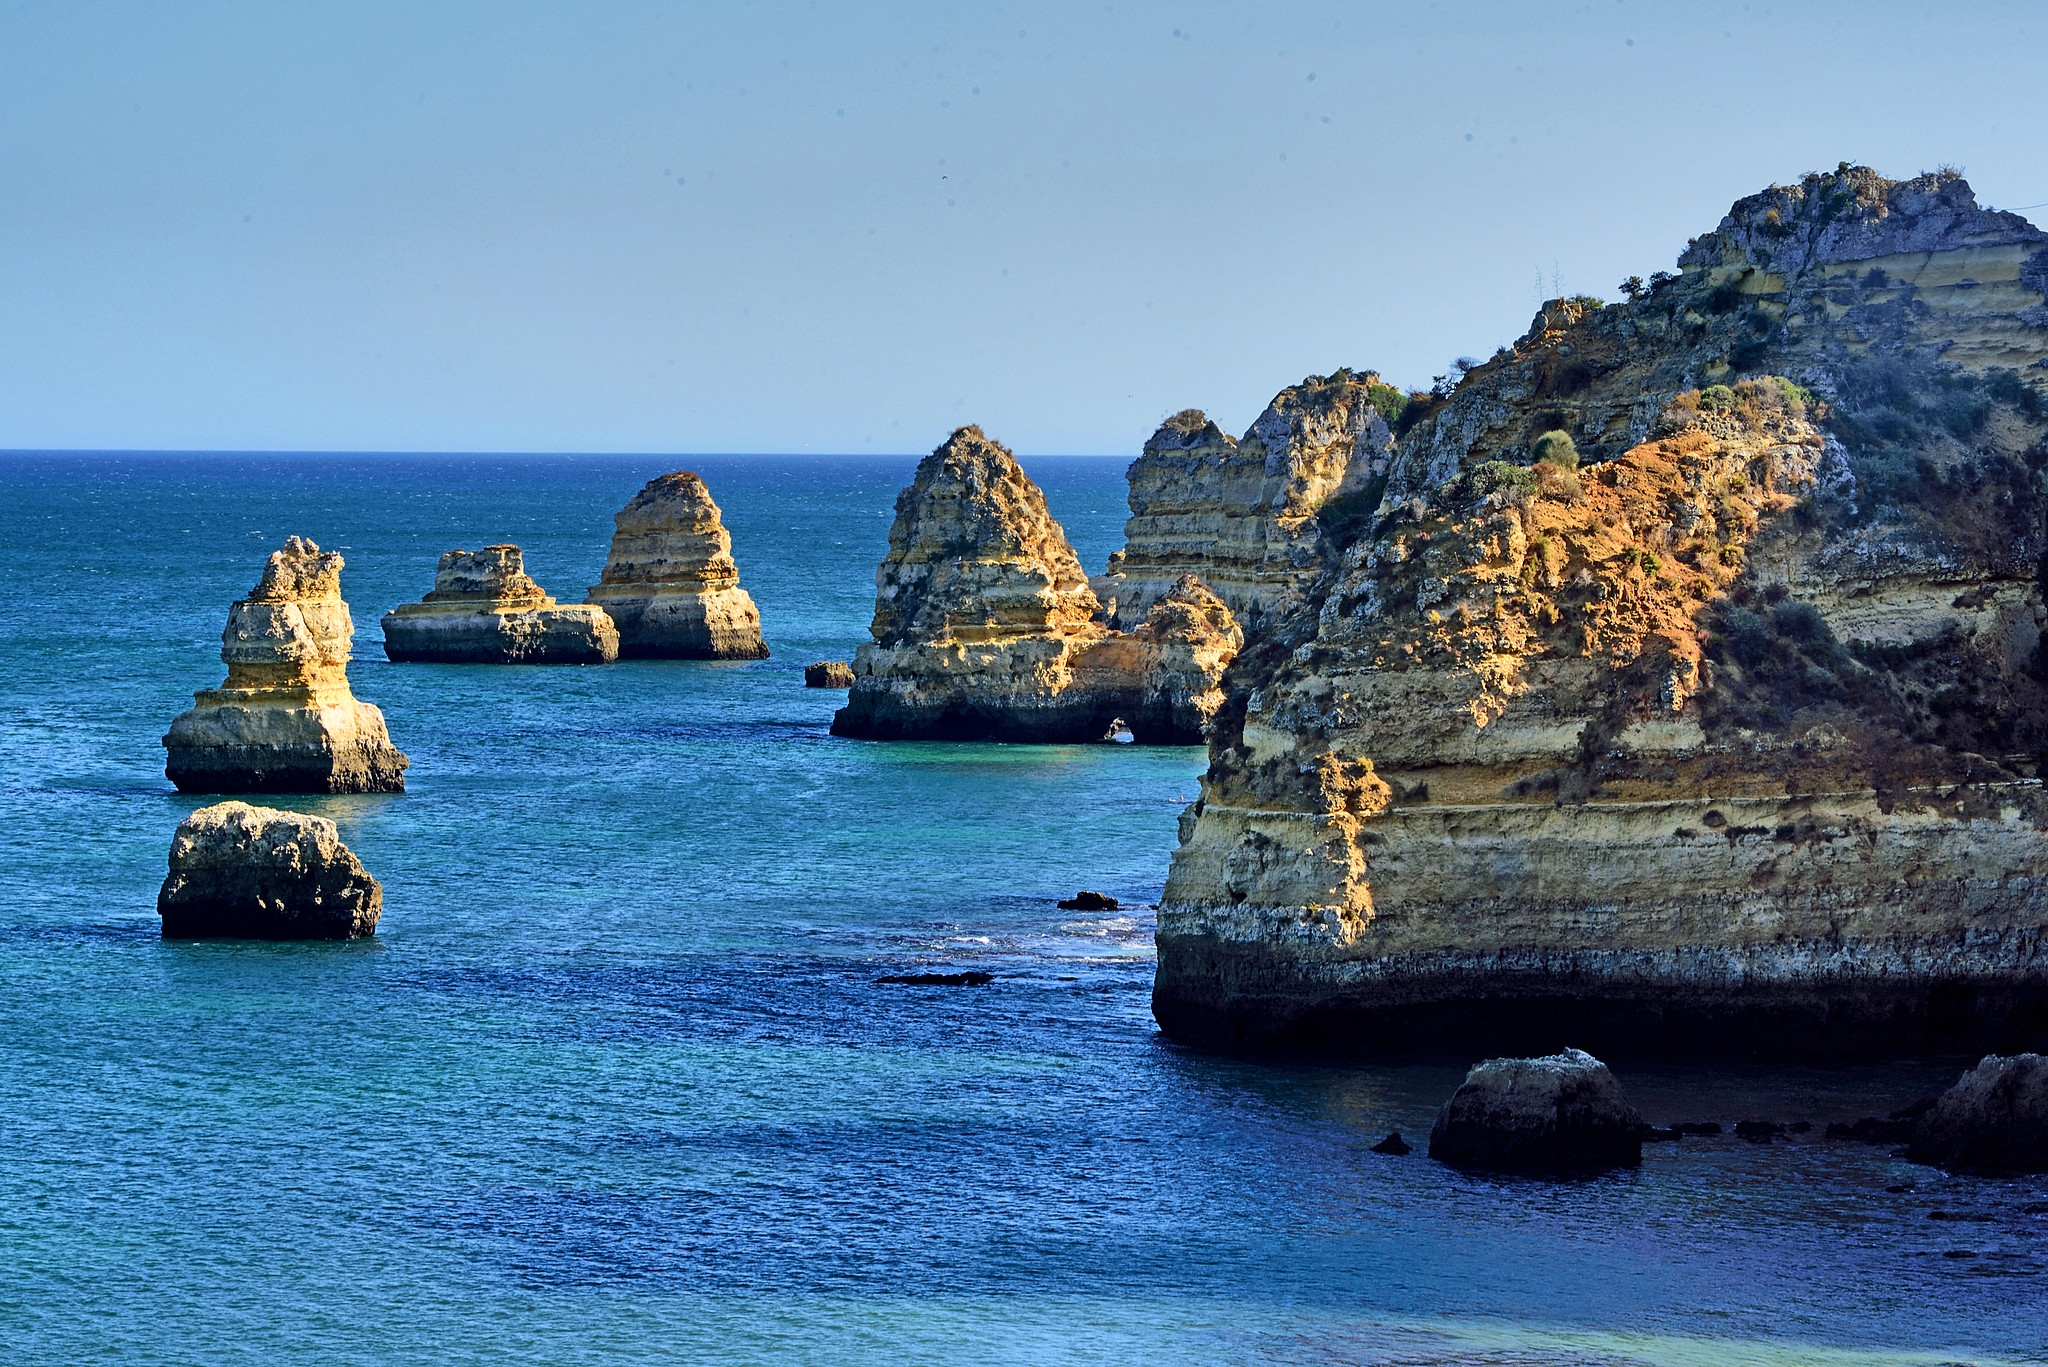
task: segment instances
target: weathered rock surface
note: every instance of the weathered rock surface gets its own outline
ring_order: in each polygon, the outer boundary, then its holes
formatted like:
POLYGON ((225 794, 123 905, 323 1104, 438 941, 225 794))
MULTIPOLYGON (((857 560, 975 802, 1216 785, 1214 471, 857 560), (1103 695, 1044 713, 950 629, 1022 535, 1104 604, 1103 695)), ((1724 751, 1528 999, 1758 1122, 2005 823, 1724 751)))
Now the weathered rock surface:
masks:
POLYGON ((1581 1050, 1569 1049, 1550 1057, 1490 1059, 1472 1068, 1463 1084, 1440 1111, 1430 1137, 1428 1156, 1453 1166, 1489 1170, 1545 1172, 1591 1171, 1640 1163, 1644 1123, 1605 1064, 1581 1050))
POLYGON ((434 589, 420 602, 404 604, 383 617, 386 656, 396 662, 577 664, 609 663, 619 656, 618 634, 604 608, 587 605, 560 605, 523 571, 522 551, 515 545, 494 545, 477 552, 458 549, 443 553, 437 566, 434 589))
POLYGON ((169 855, 169 873, 158 896, 164 938, 236 937, 279 940, 346 939, 373 935, 382 913, 382 887, 339 838, 335 824, 328 819, 230 801, 203 808, 189 815, 177 828, 169 855))
POLYGON ((1243 638, 1223 602, 1191 578, 1161 599, 1135 632, 1111 630, 1063 532, 1047 511, 1043 495, 1008 450, 972 426, 961 428, 920 464, 912 484, 899 496, 888 553, 878 568, 873 640, 857 651, 848 705, 835 716, 833 734, 884 739, 1093 741, 1126 726, 1141 743, 1196 744, 1222 696, 1217 684, 1243 638))
POLYGON ((2026 321, 2048 283, 2027 284, 2042 236, 2019 220, 1978 210, 1951 175, 1895 184, 1856 168, 1751 199, 1635 302, 1553 301, 1528 335, 1406 415, 1375 515, 1318 535, 1325 571, 1286 620, 1250 643, 1232 666, 1201 797, 1186 815, 1160 913, 1154 1012, 1176 1038, 1227 1047, 1295 1042, 1348 1050, 1553 1048, 1580 1041, 1602 1051, 1849 1055, 2024 1048, 2048 1042, 2048 812, 2035 773, 2048 739, 2037 563, 2047 545, 2048 328, 2026 321), (1537 435, 1569 432, 1587 465, 1529 464, 1537 435))
POLYGON ((229 672, 221 688, 196 692, 194 708, 176 717, 163 741, 168 751, 166 776, 183 792, 402 792, 408 759, 391 745, 381 711, 351 695, 346 670, 352 649, 352 619, 339 587, 343 558, 295 535, 269 557, 259 585, 231 608, 221 651, 229 672))
POLYGON ((850 665, 842 661, 824 661, 807 665, 805 669, 805 687, 810 688, 850 688, 853 684, 853 673, 850 665))
POLYGON ((1908 1160, 1965 1172, 2048 1171, 2048 1058, 2029 1053, 2009 1057, 1989 1056, 1968 1072, 1921 1117, 1907 1150, 1908 1160))
POLYGON ((1119 628, 1134 629, 1183 576, 1194 576, 1220 597, 1242 624, 1257 632, 1292 609, 1322 570, 1318 512, 1378 492, 1394 447, 1391 432, 1375 404, 1399 403, 1400 394, 1372 372, 1341 371, 1330 377, 1314 376, 1279 393, 1240 441, 1234 441, 1198 410, 1185 410, 1164 422, 1128 470, 1131 517, 1126 526, 1126 546, 1093 585, 1119 628))
POLYGON ((766 659, 758 611, 749 595, 740 587, 729 534, 704 482, 695 474, 683 470, 651 480, 615 517, 616 530, 600 583, 592 587, 585 602, 604 608, 617 628, 620 655, 627 658, 766 659))

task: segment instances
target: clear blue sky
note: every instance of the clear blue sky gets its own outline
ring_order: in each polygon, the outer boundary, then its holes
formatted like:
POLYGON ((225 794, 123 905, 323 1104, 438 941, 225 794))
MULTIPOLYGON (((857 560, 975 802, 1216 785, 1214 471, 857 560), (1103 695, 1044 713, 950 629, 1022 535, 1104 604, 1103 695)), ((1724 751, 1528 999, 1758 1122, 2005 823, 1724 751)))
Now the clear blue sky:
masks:
POLYGON ((2048 202, 2048 10, 2035 3, 1415 3, 773 4, 14 3, 0 12, 0 447, 699 451, 923 451, 970 419, 1026 453, 1133 452, 1163 414, 1193 404, 1240 431, 1284 383, 1349 364, 1413 384, 1517 336, 1551 286, 1612 296, 1621 276, 1664 268, 1739 195, 1851 158, 1897 176, 1956 162, 1990 205, 2048 202))

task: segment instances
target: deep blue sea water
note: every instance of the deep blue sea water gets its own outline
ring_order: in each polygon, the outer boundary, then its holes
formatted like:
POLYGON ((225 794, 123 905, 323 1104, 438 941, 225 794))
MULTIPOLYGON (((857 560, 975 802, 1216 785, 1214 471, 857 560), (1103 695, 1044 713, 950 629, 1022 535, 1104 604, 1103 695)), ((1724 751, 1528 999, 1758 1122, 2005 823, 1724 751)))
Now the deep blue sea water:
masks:
MULTIPOLYGON (((1185 749, 874 744, 825 734, 838 694, 801 688, 803 663, 850 656, 872 612, 872 575, 909 458, 692 458, 721 503, 774 656, 756 664, 638 662, 591 669, 394 666, 382 660, 378 616, 427 590, 441 550, 514 540, 549 591, 575 602, 603 564, 612 510, 672 461, 646 457, 0 456, 0 1359, 29 1363, 1626 1363, 2048 1362, 2048 1216, 2024 1214, 2048 1183, 1949 1179, 1858 1145, 1697 1140, 1650 1147, 1641 1170, 1572 1183, 1483 1179, 1368 1151, 1391 1128, 1420 1142, 1459 1065, 1284 1066, 1200 1057, 1161 1041, 1149 1019, 1150 919, 1201 754, 1185 749), (198 804, 164 782, 159 737, 194 689, 217 685, 223 615, 290 533, 344 550, 359 652, 351 677, 413 761, 406 795, 288 800, 332 818, 387 890, 376 940, 344 945, 161 942, 152 905, 173 827, 198 804), (1000 976, 979 990, 882 986, 874 978, 920 966, 980 967, 1000 976), (1141 910, 1076 916, 1052 903, 1089 886, 1141 910)), ((1651 1119, 1855 1119, 1946 1086, 1955 1063, 1839 1070, 1619 1068, 1651 1119)), ((1091 569, 1121 542, 1123 459, 1027 461, 1091 569)))

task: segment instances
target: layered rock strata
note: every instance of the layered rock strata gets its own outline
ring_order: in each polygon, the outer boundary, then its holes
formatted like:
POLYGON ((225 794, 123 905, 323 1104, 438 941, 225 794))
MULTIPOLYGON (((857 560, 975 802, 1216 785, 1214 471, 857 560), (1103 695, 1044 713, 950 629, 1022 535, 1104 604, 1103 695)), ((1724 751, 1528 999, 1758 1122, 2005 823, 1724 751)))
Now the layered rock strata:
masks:
POLYGON ((1113 625, 1134 629, 1183 576, 1194 575, 1221 598, 1247 630, 1259 631, 1293 608, 1322 569, 1318 514, 1333 504, 1340 508, 1369 494, 1376 503, 1394 445, 1384 413, 1401 402, 1401 395, 1372 372, 1340 371, 1330 377, 1314 376, 1278 394, 1240 440, 1233 440, 1198 410, 1185 410, 1164 422, 1127 472, 1131 517, 1126 525, 1126 546, 1093 585, 1109 609, 1113 625))
POLYGON ((959 429, 922 462, 897 504, 888 553, 878 567, 873 639, 857 651, 848 705, 834 717, 833 734, 872 738, 1065 742, 1098 740, 1122 728, 1144 743, 1196 743, 1222 695, 1217 683, 1242 637, 1223 602, 1191 580, 1160 601, 1135 632, 1112 631, 1063 532, 1047 511, 1043 495, 1007 449, 972 426, 959 429))
POLYGON ((165 775, 183 792, 400 792, 409 760, 391 745, 381 710, 353 698, 345 671, 352 652, 352 619, 339 591, 343 557, 295 535, 269 557, 260 581, 247 598, 233 603, 222 639, 228 674, 221 688, 196 692, 194 708, 176 717, 163 741, 168 753, 165 775))
POLYGON ((158 906, 164 938, 234 937, 279 940, 344 939, 372 936, 382 915, 382 887, 339 838, 335 824, 328 819, 229 801, 199 809, 178 826, 169 855, 169 873, 159 892, 158 906))
POLYGON ((2024 1048, 2048 1041, 2048 808, 2034 774, 2048 739, 2037 563, 2047 545, 2047 238, 2015 216, 1982 211, 1952 174, 1896 183, 1850 167, 1750 199, 1631 302, 1553 301, 1525 338, 1407 413, 1375 515, 1320 542, 1326 569, 1296 612, 1237 657, 1200 798, 1185 816, 1160 915, 1155 1014, 1173 1036, 1222 1047, 1305 1045, 1344 1051, 1590 1047, 1603 1054, 1731 1052, 1833 1056, 2024 1048), (1568 433, 1587 462, 1529 463, 1539 434, 1568 433))
POLYGON ((1453 1097, 1441 1108, 1430 1137, 1429 1156, 1452 1166, 1499 1171, 1580 1172, 1640 1164, 1642 1136, 1647 1127, 1605 1064, 1581 1050, 1568 1049, 1550 1057, 1491 1059, 1473 1067, 1453 1097))
POLYGON ((420 602, 400 605, 382 619, 386 655, 395 662, 574 664, 610 663, 619 656, 618 634, 604 608, 587 605, 560 605, 523 571, 522 551, 515 545, 492 545, 479 552, 452 549, 438 559, 434 589, 420 602))
POLYGON ((739 583, 728 532, 703 480, 684 470, 651 480, 615 517, 615 533, 600 583, 591 588, 585 602, 604 608, 617 629, 621 657, 748 660, 768 657, 755 604, 739 583))

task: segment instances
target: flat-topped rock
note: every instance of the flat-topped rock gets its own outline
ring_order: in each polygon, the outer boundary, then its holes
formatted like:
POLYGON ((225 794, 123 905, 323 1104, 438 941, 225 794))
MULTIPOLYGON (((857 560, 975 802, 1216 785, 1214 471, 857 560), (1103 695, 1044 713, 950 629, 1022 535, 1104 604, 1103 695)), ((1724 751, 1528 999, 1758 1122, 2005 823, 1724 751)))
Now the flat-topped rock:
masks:
POLYGON ((807 665, 804 673, 805 687, 810 688, 833 689, 849 689, 853 683, 853 674, 850 665, 843 661, 823 661, 807 665))
POLYGON ((196 692, 194 708, 176 717, 163 741, 168 753, 165 775, 184 792, 403 792, 407 758, 391 745, 381 710, 352 696, 346 670, 352 649, 352 619, 339 591, 343 558, 295 535, 269 557, 259 585, 231 608, 220 655, 229 672, 221 688, 196 692))
POLYGON ((619 656, 619 636, 605 609, 592 605, 560 605, 524 572, 520 547, 500 544, 476 552, 454 549, 440 556, 433 589, 421 602, 402 604, 382 620, 386 654, 394 662, 573 664, 606 664, 619 656))
POLYGON ((1430 1137, 1429 1156, 1453 1166, 1489 1170, 1545 1172, 1591 1171, 1640 1163, 1644 1123, 1605 1064, 1581 1050, 1569 1049, 1550 1057, 1490 1059, 1475 1066, 1439 1114, 1430 1137))
POLYGON ((617 628, 620 655, 627 658, 766 659, 758 611, 750 596, 740 588, 729 535, 705 483, 694 473, 681 470, 649 481, 615 517, 616 530, 600 583, 591 588, 585 602, 604 608, 617 628))
POLYGON ((158 906, 164 938, 235 937, 280 940, 345 939, 372 936, 382 913, 382 887, 340 839, 334 822, 323 818, 236 802, 202 807, 179 824, 169 854, 169 873, 159 892, 158 906))

